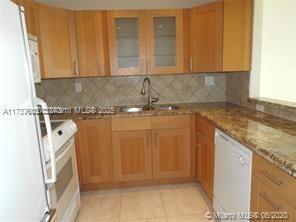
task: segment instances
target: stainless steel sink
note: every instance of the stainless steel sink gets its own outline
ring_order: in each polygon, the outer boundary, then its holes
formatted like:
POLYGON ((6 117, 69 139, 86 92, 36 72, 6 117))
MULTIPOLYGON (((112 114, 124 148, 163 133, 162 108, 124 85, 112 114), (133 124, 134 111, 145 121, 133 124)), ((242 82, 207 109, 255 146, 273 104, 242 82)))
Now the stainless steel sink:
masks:
POLYGON ((125 107, 120 107, 119 110, 121 112, 129 113, 133 113, 145 111, 150 110, 176 110, 180 108, 177 106, 159 105, 161 106, 156 106, 149 109, 147 106, 141 106, 125 107))

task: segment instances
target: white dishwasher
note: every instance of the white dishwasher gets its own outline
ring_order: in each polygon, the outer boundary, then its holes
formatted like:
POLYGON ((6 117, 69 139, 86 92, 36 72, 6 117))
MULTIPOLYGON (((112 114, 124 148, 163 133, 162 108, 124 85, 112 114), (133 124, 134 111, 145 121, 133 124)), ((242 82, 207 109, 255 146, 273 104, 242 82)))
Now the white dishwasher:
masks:
POLYGON ((247 216, 250 210, 251 182, 252 156, 252 151, 242 145, 224 133, 219 130, 216 130, 215 141, 215 157, 214 180, 214 194, 213 205, 215 213, 220 219, 220 221, 234 221, 245 222, 250 221, 243 216, 247 216))

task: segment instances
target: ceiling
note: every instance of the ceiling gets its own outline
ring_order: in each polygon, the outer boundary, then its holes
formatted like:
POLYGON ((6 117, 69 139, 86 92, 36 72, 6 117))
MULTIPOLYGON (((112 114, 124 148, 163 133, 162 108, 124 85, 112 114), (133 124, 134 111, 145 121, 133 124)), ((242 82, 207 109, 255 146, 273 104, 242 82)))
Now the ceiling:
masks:
POLYGON ((148 9, 159 8, 157 9, 166 8, 186 8, 215 1, 216 0, 37 0, 38 2, 62 8, 73 10, 101 10, 124 9, 148 9))

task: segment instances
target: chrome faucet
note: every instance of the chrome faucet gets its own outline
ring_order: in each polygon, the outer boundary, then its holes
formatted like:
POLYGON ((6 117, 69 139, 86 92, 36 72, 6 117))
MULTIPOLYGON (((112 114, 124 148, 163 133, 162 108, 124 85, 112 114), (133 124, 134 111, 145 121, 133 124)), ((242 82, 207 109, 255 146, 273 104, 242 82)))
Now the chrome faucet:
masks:
POLYGON ((144 95, 146 94, 146 81, 148 84, 148 104, 147 104, 149 109, 151 109, 153 105, 153 103, 158 101, 159 99, 159 97, 152 97, 151 94, 151 82, 149 78, 150 77, 145 77, 147 78, 144 78, 142 85, 142 87, 141 94, 144 95))

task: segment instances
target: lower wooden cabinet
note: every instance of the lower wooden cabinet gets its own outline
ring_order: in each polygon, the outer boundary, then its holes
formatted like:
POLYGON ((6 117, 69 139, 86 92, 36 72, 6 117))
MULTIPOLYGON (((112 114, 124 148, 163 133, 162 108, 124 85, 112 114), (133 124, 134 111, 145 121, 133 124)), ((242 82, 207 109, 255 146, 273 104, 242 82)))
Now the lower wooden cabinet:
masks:
POLYGON ((261 182, 259 178, 253 176, 252 187, 252 196, 251 211, 260 213, 262 217, 266 217, 259 221, 287 221, 292 222, 296 221, 296 210, 293 206, 288 203, 278 194, 270 188, 265 183, 261 182), (277 217, 276 219, 268 218, 270 217, 277 217))
POLYGON ((81 120, 77 121, 77 125, 78 129, 76 140, 76 147, 77 153, 78 167, 80 183, 83 190, 83 186, 89 184, 95 184, 103 182, 108 182, 112 181, 112 155, 111 124, 109 119, 98 119, 94 120, 81 120))
POLYGON ((153 152, 153 178, 167 178, 190 177, 191 173, 190 152, 190 128, 184 128, 182 129, 166 129, 154 130, 152 134, 153 152))
POLYGON ((211 198, 211 201, 213 197, 214 167, 214 152, 215 148, 214 141, 211 140, 207 137, 201 133, 199 135, 199 177, 200 183, 203 188, 207 194, 210 200, 211 198))
POLYGON ((138 131, 120 131, 112 133, 113 147, 113 161, 114 177, 116 181, 120 181, 143 180, 152 179, 152 155, 150 142, 151 134, 150 130, 142 130, 138 131))
POLYGON ((196 163, 197 171, 196 169, 197 174, 197 178, 210 200, 212 200, 213 196, 214 176, 214 162, 215 148, 215 144, 214 137, 215 127, 209 123, 204 118, 198 117, 197 119, 196 128, 198 129, 196 137, 197 139, 196 144, 197 152, 196 159, 197 165, 196 163))

